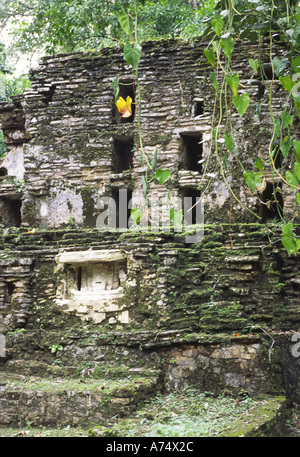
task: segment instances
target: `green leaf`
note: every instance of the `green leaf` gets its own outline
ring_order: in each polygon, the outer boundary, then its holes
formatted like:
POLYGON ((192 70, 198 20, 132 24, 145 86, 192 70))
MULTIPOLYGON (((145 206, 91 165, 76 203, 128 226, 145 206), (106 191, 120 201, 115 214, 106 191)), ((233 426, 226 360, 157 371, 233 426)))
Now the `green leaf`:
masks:
POLYGON ((261 182, 261 174, 254 171, 249 172, 245 171, 243 173, 244 180, 245 178, 246 183, 250 189, 251 189, 254 193, 261 182))
POLYGON ((286 128, 288 125, 292 124, 293 120, 293 117, 289 114, 288 114, 284 111, 282 114, 282 129, 286 128))
POLYGON ((300 102, 300 72, 296 72, 292 77, 292 85, 291 94, 295 103, 295 105, 300 102))
POLYGON ((220 42, 221 48, 222 46, 223 51, 230 61, 231 58, 231 55, 234 48, 234 41, 232 36, 229 36, 227 39, 221 38, 220 42))
POLYGON ((282 243, 290 256, 293 252, 295 256, 300 248, 300 240, 296 238, 295 234, 293 232, 294 227, 292 223, 288 223, 290 224, 284 224, 282 227, 282 243))
POLYGON ((227 75, 226 77, 226 81, 230 88, 232 89, 234 96, 237 96, 238 94, 239 81, 239 77, 237 73, 233 73, 235 74, 233 76, 227 75))
POLYGON ((296 198, 297 203, 300 205, 300 193, 297 193, 296 198))
POLYGON ((292 69, 294 73, 300 72, 300 57, 299 56, 295 57, 292 61, 292 69))
POLYGON ((300 163, 298 162, 296 162, 294 166, 295 170, 296 178, 297 176, 298 181, 300 181, 300 163))
POLYGON ((246 29, 242 31, 241 30, 240 39, 243 40, 249 35, 250 31, 250 29, 246 29))
POLYGON ((294 140, 293 142, 293 146, 295 150, 297 158, 300 159, 300 140, 294 140))
POLYGON ((218 87, 216 78, 215 71, 213 71, 212 73, 211 71, 209 78, 213 85, 214 89, 218 92, 219 92, 219 87, 218 87))
POLYGON ((213 49, 213 48, 209 49, 205 49, 204 52, 207 59, 212 66, 216 65, 215 64, 215 53, 213 49))
POLYGON ((163 171, 160 166, 156 172, 155 177, 158 181, 159 184, 162 185, 169 179, 170 175, 170 170, 168 169, 164 171, 163 171))
POLYGON ((122 29, 127 35, 131 36, 133 32, 132 23, 132 21, 128 14, 123 10, 119 13, 118 18, 118 20, 122 29))
POLYGON ((145 199, 147 199, 148 186, 148 182, 144 176, 142 176, 142 181, 143 191, 145 199))
POLYGON ((277 56, 272 59, 274 71, 277 76, 279 76, 281 72, 285 69, 289 61, 289 59, 287 58, 283 58, 281 59, 277 56))
POLYGON ((222 16, 220 14, 219 16, 214 18, 211 20, 211 24, 215 32, 219 37, 223 28, 224 21, 222 16))
POLYGON ((296 174, 294 174, 289 170, 285 173, 286 180, 290 186, 292 191, 295 187, 297 187, 299 181, 296 174))
POLYGON ((131 65, 132 65, 133 69, 137 69, 141 55, 141 52, 142 48, 140 44, 136 42, 132 47, 131 44, 127 43, 124 46, 124 57, 125 61, 131 65))
POLYGON ((255 166, 257 167, 260 172, 260 173, 262 177, 263 171, 263 164, 261 159, 260 158, 256 158, 255 162, 255 166))
POLYGON ((225 144, 225 146, 232 154, 234 150, 234 142, 232 134, 227 135, 225 134, 224 134, 225 144))
POLYGON ((252 69, 256 72, 257 72, 259 67, 259 63, 258 59, 254 59, 256 60, 250 58, 249 61, 249 63, 252 69))
POLYGON ((276 117, 274 125, 275 129, 276 136, 280 137, 281 133, 281 121, 280 117, 276 117))
POLYGON ((244 114, 248 107, 250 100, 249 96, 247 93, 243 93, 242 95, 237 94, 239 95, 233 97, 233 103, 237 110, 241 117, 244 114))
POLYGON ((139 225, 137 224, 141 221, 143 214, 143 213, 141 209, 138 209, 134 207, 134 208, 131 209, 131 217, 133 221, 134 225, 139 225))
POLYGON ((117 102, 119 93, 119 79, 117 76, 112 82, 113 86, 114 96, 115 103, 117 102))
POLYGON ((286 137, 280 141, 280 150, 282 151, 284 158, 287 158, 288 155, 292 144, 291 138, 287 136, 288 137, 286 137))
POLYGON ((292 235, 294 226, 293 223, 290 223, 282 225, 282 234, 285 236, 290 236, 292 235))
POLYGON ((279 78, 279 80, 284 88, 286 90, 290 93, 294 84, 289 75, 285 75, 284 79, 281 75, 279 78))
POLYGON ((249 34, 249 38, 251 42, 252 43, 256 43, 258 39, 258 35, 257 32, 253 31, 249 34))

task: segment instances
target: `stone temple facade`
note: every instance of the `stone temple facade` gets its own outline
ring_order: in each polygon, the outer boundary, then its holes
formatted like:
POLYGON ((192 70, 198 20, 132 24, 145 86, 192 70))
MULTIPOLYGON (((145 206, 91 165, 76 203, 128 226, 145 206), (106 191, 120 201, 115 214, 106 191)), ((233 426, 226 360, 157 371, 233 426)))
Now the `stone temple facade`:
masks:
MULTIPOLYGON (((152 178, 147 194, 151 207, 136 227, 130 220, 130 209, 145 207, 144 180, 147 168, 139 142, 136 83, 120 49, 115 48, 87 54, 79 53, 46 57, 31 72, 32 87, 10 102, 0 103, 1 126, 7 147, 7 154, 0 168, 1 257, 0 262, 0 331, 5 344, 0 361, 1 372, 5 376, 56 375, 76 377, 88 361, 92 372, 108 373, 111 368, 127 367, 132 373, 153 372, 138 399, 158 389, 176 390, 191 384, 202 390, 275 394, 284 393, 291 401, 300 402, 298 358, 293 355, 291 337, 300 330, 298 256, 288 256, 280 242, 281 230, 276 221, 276 210, 264 204, 273 197, 272 170, 264 169, 267 186, 259 197, 247 187, 236 157, 252 171, 256 157, 267 158, 272 125, 269 112, 268 91, 272 91, 273 111, 280 114, 287 104, 285 91, 276 79, 263 81, 248 65, 249 58, 258 58, 258 48, 249 42, 236 43, 233 59, 233 67, 250 96, 250 106, 243 117, 232 111, 231 118, 236 144, 235 156, 228 154, 226 178, 238 200, 233 197, 225 181, 212 142, 212 129, 220 115, 223 129, 226 116, 214 108, 215 93, 209 78, 211 68, 203 53, 207 43, 169 41, 144 44, 139 69, 141 106, 140 121, 144 152, 150 163, 157 152, 157 167, 170 171, 170 178, 163 184, 152 178), (115 105, 112 83, 119 77, 120 96, 133 98, 133 116, 123 120, 115 105), (184 212, 183 222, 174 228, 169 218, 171 205, 184 212), (61 350, 54 354, 49 351, 50 343, 59 345, 61 350), (53 364, 53 357, 59 357, 60 366, 53 364), (153 219, 162 215, 162 219, 155 225, 153 219)), ((13 424, 19 407, 19 418, 29 417, 39 423, 52 423, 57 415, 68 424, 101 419, 103 411, 97 412, 98 397, 80 398, 71 406, 57 397, 53 401, 45 395, 31 411, 28 400, 37 393, 24 393, 16 399, 4 385, 1 398, 6 410, 0 418, 0 424, 13 424), (41 413, 46 404, 49 411, 48 417, 41 413)), ((276 176, 274 185, 282 190, 279 195, 286 215, 294 214, 295 193, 276 176)), ((112 404, 125 414, 137 401, 119 393, 112 404)), ((266 42, 261 51, 267 74, 269 50, 266 42)), ((277 48, 277 56, 285 55, 285 48, 277 48)), ((284 161, 277 165, 285 173, 284 161)))

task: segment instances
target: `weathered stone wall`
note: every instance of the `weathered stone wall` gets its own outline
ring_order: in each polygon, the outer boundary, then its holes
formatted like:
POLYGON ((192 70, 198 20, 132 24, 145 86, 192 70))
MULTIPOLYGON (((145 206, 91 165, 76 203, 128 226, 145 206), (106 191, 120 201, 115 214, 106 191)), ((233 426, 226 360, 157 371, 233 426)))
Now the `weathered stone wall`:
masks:
MULTIPOLYGON (((91 230, 63 230, 49 231, 39 230, 32 234, 21 228, 2 236, 4 249, 1 264, 3 330, 10 331, 22 323, 31 327, 40 323, 38 310, 43 309, 43 320, 48 307, 49 316, 43 324, 53 328, 64 327, 65 317, 70 316, 77 321, 117 328, 174 329, 186 329, 208 333, 251 332, 251 326, 261 326, 269 331, 297 330, 299 324, 298 299, 299 273, 297 267, 297 258, 287 256, 283 247, 276 249, 269 244, 268 228, 261 225, 233 226, 231 234, 235 247, 230 247, 228 225, 205 226, 203 242, 186 246, 184 234, 137 232, 128 231, 121 234, 91 230)), ((280 228, 272 230, 277 233, 280 241, 280 228)))
MULTIPOLYGON (((132 118, 133 122, 122 122, 114 104, 112 80, 118 76, 120 80, 120 95, 134 95, 132 74, 119 49, 115 48, 101 51, 101 53, 61 55, 43 58, 39 67, 32 71, 32 88, 25 90, 23 98, 8 104, 0 103, 0 113, 6 141, 17 149, 24 148, 24 192, 21 211, 23 226, 55 227, 68 224, 71 220, 80 226, 96 227, 98 217, 101 212, 101 198, 108 195, 118 200, 118 189, 126 189, 136 205, 143 203, 142 178, 146 170, 141 164, 141 151, 138 140, 136 112, 132 118)), ((256 222, 256 218, 234 199, 230 202, 230 192, 224 181, 214 153, 210 147, 211 132, 219 113, 214 110, 214 90, 209 79, 211 68, 203 53, 207 43, 194 42, 194 45, 172 42, 145 44, 139 68, 141 91, 141 127, 145 151, 151 160, 156 146, 158 150, 158 166, 171 171, 171 178, 164 187, 151 183, 148 197, 154 202, 170 193, 173 198, 195 195, 200 184, 206 191, 203 197, 206 223, 228 222, 229 208, 232 222, 256 222), (205 165, 197 164, 199 158, 205 165)), ((287 96, 279 81, 263 81, 249 66, 248 59, 258 57, 258 48, 249 42, 237 42, 232 60, 233 70, 238 73, 241 83, 250 95, 250 106, 243 117, 232 111, 231 118, 236 144, 236 155, 249 171, 253 169, 255 158, 268 158, 268 146, 273 132, 268 103, 269 90, 272 94, 272 107, 275 114, 284 111, 287 96), (260 115, 256 113, 257 103, 261 103, 260 115)), ((260 210, 259 199, 246 187, 241 169, 233 156, 228 156, 228 181, 241 202, 258 214, 260 210)), ((276 178, 282 189, 284 209, 288 214, 294 212, 294 195, 287 184, 276 178)), ((267 65, 269 61, 268 42, 262 45, 262 59, 267 65)), ((274 47, 277 56, 284 55, 286 49, 274 47)), ((8 175, 17 176, 14 167, 7 166, 8 175)), ((264 169, 266 180, 272 180, 271 170, 264 169)), ((298 127, 293 125, 295 136, 298 127)))
MULTIPOLYGON (((297 257, 288 257, 283 248, 275 249, 269 245, 268 228, 260 225, 232 226, 231 231, 235 248, 230 248, 228 226, 206 226, 203 242, 195 245, 186 245, 184 234, 128 232, 120 234, 90 230, 39 230, 30 235, 25 229, 13 229, 2 236, 3 252, 7 258, 2 261, 1 282, 3 289, 1 332, 5 334, 8 350, 5 357, 0 360, 7 373, 60 375, 77 376, 96 372, 111 376, 111 369, 127 372, 126 368, 160 370, 164 388, 168 390, 180 389, 189 385, 208 391, 218 392, 281 393, 286 388, 285 377, 289 378, 288 389, 290 395, 298 400, 297 385, 298 359, 291 355, 291 336, 299 327, 299 299, 297 257), (125 257, 127 265, 126 274, 122 276, 121 290, 108 288, 105 294, 118 290, 120 297, 113 296, 105 304, 97 286, 92 300, 86 300, 84 288, 74 296, 72 290, 61 299, 61 284, 67 283, 74 265, 96 265, 97 274, 114 261, 121 265, 125 274, 125 257), (62 345, 62 350, 56 358, 49 350, 54 345, 62 345), (290 364, 286 365, 286 351, 290 354, 290 364), (93 301, 98 293, 98 303, 93 301), (286 335, 284 343, 280 335, 286 335)), ((72 285, 78 283, 73 274, 72 285)))
MULTIPOLYGON (((200 156, 208 159, 214 96, 209 79, 210 68, 203 55, 204 43, 185 44, 174 42, 144 45, 140 69, 142 108, 141 116, 144 145, 150 158, 158 147, 158 166, 171 169, 171 177, 165 187, 150 183, 149 199, 157 200, 169 193, 174 197, 188 196, 202 183, 208 186, 204 199, 204 229, 200 240, 187 241, 193 231, 151 231, 140 227, 129 230, 97 230, 96 225, 102 209, 101 198, 108 196, 115 197, 122 188, 138 203, 142 192, 142 177, 144 173, 135 122, 122 123, 114 105, 112 81, 117 75, 124 87, 131 88, 132 77, 119 49, 107 49, 99 53, 63 55, 44 58, 40 66, 32 72, 32 88, 9 104, 0 104, 0 116, 9 151, 0 176, 0 199, 3 228, 0 241, 0 333, 5 334, 7 350, 5 357, 0 357, 1 370, 5 375, 70 376, 123 376, 144 371, 159 372, 157 388, 171 390, 190 385, 215 392, 286 393, 299 403, 298 359, 291 354, 291 335, 299 330, 299 285, 298 256, 289 257, 281 244, 281 227, 275 224, 259 224, 232 199, 214 160, 210 160, 206 172, 215 176, 212 180, 200 169, 196 171, 192 158, 197 151, 198 140, 204 140, 200 156)), ((234 54, 234 67, 251 96, 250 106, 245 116, 232 115, 233 128, 238 138, 237 156, 252 168, 255 157, 266 157, 271 127, 267 102, 262 83, 245 63, 259 51, 249 43, 239 43, 234 54), (257 100, 263 101, 260 117, 254 112, 257 100)), ((259 201, 246 187, 239 168, 230 156, 231 184, 241 201, 259 214, 259 201)), ((12 423, 17 407, 30 409, 31 396, 26 393, 17 397, 6 388, 1 398, 8 412, 0 423, 12 423)), ((89 421, 99 398, 83 394, 77 397, 79 413, 89 421), (84 414, 88 404, 92 405, 90 413, 84 414)), ((32 398, 32 416, 41 417, 46 403, 55 417, 55 404, 60 395, 46 396, 39 406, 36 392, 32 398)), ((275 80, 272 87, 274 109, 279 113, 284 107, 285 95, 275 80)), ((291 190, 282 183, 284 206, 288 213, 293 211, 291 190)), ((135 401, 124 401, 123 407, 135 405, 135 401)), ((70 419, 74 407, 72 402, 67 414, 70 419)), ((59 400, 63 411, 65 400, 59 400)))

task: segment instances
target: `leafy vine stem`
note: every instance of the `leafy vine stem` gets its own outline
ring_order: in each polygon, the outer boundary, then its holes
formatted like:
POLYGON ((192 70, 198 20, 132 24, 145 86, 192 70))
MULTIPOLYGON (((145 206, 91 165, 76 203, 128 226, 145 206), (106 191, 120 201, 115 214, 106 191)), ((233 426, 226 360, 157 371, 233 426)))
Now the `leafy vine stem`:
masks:
MULTIPOLYGON (((239 165, 243 176, 249 188, 260 200, 261 204, 270 204, 261 201, 260 197, 266 186, 264 166, 270 167, 272 176, 273 190, 273 198, 281 220, 282 234, 282 242, 289 255, 296 254, 300 248, 300 241, 294 233, 295 226, 293 220, 285 215, 276 194, 282 190, 275 183, 275 176, 296 192, 295 211, 300 202, 300 141, 296 139, 292 141, 290 127, 295 120, 293 115, 300 118, 300 97, 297 91, 300 82, 296 82, 300 75, 300 66, 299 47, 300 30, 298 25, 300 17, 300 6, 296 7, 292 10, 289 0, 285 0, 287 19, 290 29, 281 29, 282 39, 290 44, 288 56, 281 59, 277 56, 273 57, 273 30, 275 6, 274 0, 270 0, 269 7, 259 4, 261 0, 248 0, 253 6, 253 11, 264 11, 265 20, 268 24, 269 53, 272 75, 268 94, 270 114, 273 127, 268 149, 269 164, 257 157, 254 164, 257 170, 247 171, 235 152, 235 143, 231 118, 232 104, 242 118, 249 105, 250 97, 240 82, 238 74, 232 70, 230 66, 232 53, 234 49, 234 34, 249 36, 257 35, 256 39, 259 43, 259 59, 249 59, 249 64, 254 71, 260 74, 266 83, 261 53, 261 47, 263 35, 258 28, 258 34, 253 24, 247 31, 247 35, 241 31, 237 23, 246 18, 250 11, 240 13, 235 6, 235 0, 225 0, 219 4, 224 7, 218 14, 212 18, 204 35, 211 36, 209 43, 204 52, 207 59, 213 68, 209 78, 216 92, 215 103, 219 109, 219 118, 215 121, 215 108, 213 113, 212 126, 212 139, 210 149, 214 148, 221 174, 232 196, 236 199, 238 203, 252 213, 256 218, 261 218, 239 200, 226 177, 228 152, 233 156, 239 165), (272 94, 274 75, 278 78, 281 84, 289 94, 288 98, 289 108, 284 110, 281 116, 275 117, 272 106, 272 94), (289 166, 284 177, 275 163, 276 157, 280 152, 287 163, 289 159, 289 166), (221 60, 221 53, 225 54, 225 65, 221 60), (221 126, 226 115, 225 126, 221 126), (279 147, 275 144, 278 139, 279 147), (221 84, 217 82, 222 78, 221 84), (294 172, 290 171, 293 166, 294 172)), ((255 109, 260 113, 259 103, 255 109)))
MULTIPOLYGON (((275 177, 295 191, 295 214, 300 204, 300 140, 291 136, 291 127, 296 117, 300 118, 300 96, 297 90, 300 84, 300 59, 299 52, 300 28, 298 24, 300 20, 300 6, 291 7, 291 0, 285 0, 286 12, 286 22, 290 28, 286 29, 285 25, 274 21, 276 7, 273 0, 262 2, 258 0, 248 0, 249 10, 238 11, 235 0, 221 0, 217 6, 216 11, 203 35, 209 38, 209 44, 203 52, 212 68, 209 79, 215 91, 215 100, 212 117, 212 136, 207 160, 204 166, 205 171, 214 152, 222 177, 230 192, 230 200, 234 199, 258 220, 260 216, 250 209, 236 194, 228 177, 229 167, 228 158, 230 154, 241 168, 241 175, 254 195, 258 197, 262 204, 271 204, 262 201, 261 196, 266 186, 266 169, 270 167, 273 186, 273 196, 282 229, 282 242, 289 255, 296 254, 300 248, 300 241, 294 232, 294 216, 287 216, 280 205, 277 195, 281 192, 281 188, 277 186, 275 177), (255 170, 247 171, 236 151, 232 116, 234 108, 241 118, 249 107, 250 97, 236 72, 231 67, 231 59, 235 44, 234 37, 249 38, 251 42, 258 42, 259 46, 258 59, 249 59, 249 64, 253 71, 260 76, 266 86, 269 82, 268 99, 272 129, 268 150, 268 159, 259 157, 255 159, 255 170), (288 94, 287 99, 288 107, 279 115, 275 116, 272 105, 272 92, 275 75, 288 94), (285 58, 273 57, 274 49, 273 44, 274 22, 282 39, 289 44, 289 50, 285 58), (268 79, 265 74, 262 57, 262 45, 266 36, 269 40, 269 54, 272 76, 268 79), (279 170, 276 161, 278 154, 282 155, 287 165, 285 174, 279 170), (256 25, 255 18, 256 13, 261 14, 267 27, 263 31, 261 24, 256 25), (253 19, 242 31, 238 23, 247 21, 248 17, 253 19)), ((127 38, 124 47, 124 60, 132 66, 137 95, 135 102, 137 109, 137 123, 142 162, 146 163, 146 171, 142 178, 143 192, 146 203, 150 206, 148 199, 149 184, 153 181, 162 185, 170 178, 170 171, 157 166, 157 147, 151 160, 144 148, 141 121, 141 94, 138 69, 142 48, 138 38, 137 2, 134 0, 132 14, 128 14, 124 9, 120 12, 118 18, 121 27, 127 38)), ((131 215, 136 224, 142 220, 142 209, 133 208, 131 215)), ((117 78, 114 82, 115 100, 118 106, 119 85, 117 78)), ((261 102, 256 105, 256 113, 260 116, 261 102)), ((201 189, 203 196, 209 186, 208 182, 205 189, 201 189)))
MULTIPOLYGON (((161 167, 157 167, 157 147, 155 148, 152 161, 146 152, 143 145, 143 141, 141 121, 141 92, 138 69, 139 63, 141 57, 142 47, 138 40, 137 7, 137 2, 134 0, 133 7, 133 12, 130 16, 124 9, 119 13, 118 18, 121 27, 127 36, 127 40, 124 44, 124 59, 132 68, 136 90, 137 98, 135 102, 137 110, 137 122, 139 142, 139 146, 141 153, 141 162, 146 162, 146 171, 142 178, 143 193, 145 201, 148 207, 151 206, 148 197, 149 184, 155 179, 158 184, 162 185, 169 179, 170 175, 169 169, 163 171, 161 167)), ((140 208, 133 207, 131 211, 131 215, 133 222, 137 225, 142 222, 143 216, 144 214, 142 205, 140 208)), ((118 107, 119 82, 117 78, 113 83, 114 87, 115 101, 118 107)), ((129 99, 128 102, 129 105, 133 100, 129 99)), ((125 102, 121 99, 121 103, 125 102)))

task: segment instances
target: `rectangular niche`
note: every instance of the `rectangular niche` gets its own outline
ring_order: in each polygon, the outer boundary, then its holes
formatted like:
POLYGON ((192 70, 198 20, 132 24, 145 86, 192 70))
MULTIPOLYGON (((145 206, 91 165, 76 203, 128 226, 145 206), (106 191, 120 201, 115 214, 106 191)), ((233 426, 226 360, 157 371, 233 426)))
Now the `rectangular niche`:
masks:
POLYGON ((131 214, 132 190, 128 189, 121 189, 117 188, 112 190, 112 197, 115 203, 116 213, 116 228, 128 230, 129 226, 129 219, 131 214))
POLYGON ((7 281, 6 283, 5 281, 5 294, 6 302, 9 303, 11 302, 15 289, 15 283, 11 281, 7 281))
POLYGON ((62 306, 68 311, 73 311, 84 320, 93 319, 95 323, 103 322, 107 317, 124 323, 128 323, 128 312, 124 307, 123 298, 127 275, 127 259, 124 253, 118 250, 104 250, 98 251, 70 252, 61 254, 56 257, 58 280, 56 296, 56 303, 62 306))
POLYGON ((6 227, 20 227, 22 222, 21 217, 21 210, 22 202, 20 199, 1 197, 0 200, 0 222, 6 227))
POLYGON ((204 100, 202 99, 195 99, 193 107, 193 113, 194 117, 196 117, 204 114, 204 100))
POLYGON ((120 290, 126 277, 127 269, 127 262, 103 262, 101 263, 92 263, 80 265, 67 265, 68 273, 67 271, 68 279, 68 288, 70 292, 78 291, 83 293, 88 292, 102 293, 103 292, 120 290))
POLYGON ((259 214, 261 218, 261 222, 265 222, 269 220, 275 219, 280 220, 283 212, 283 206, 282 187, 282 183, 278 182, 276 183, 270 182, 266 182, 266 187, 260 195, 260 199, 261 201, 260 205, 259 214))
POLYGON ((202 135, 198 133, 197 134, 193 133, 186 134, 181 134, 182 145, 183 153, 183 164, 185 169, 192 171, 198 171, 200 174, 202 170, 202 166, 201 162, 203 154, 202 139, 202 135))
POLYGON ((114 172, 118 174, 133 168, 134 142, 133 137, 129 137, 125 138, 119 139, 114 139, 113 148, 114 157, 113 158, 114 168, 114 172))
POLYGON ((192 188, 186 188, 182 190, 182 194, 184 205, 184 216, 186 225, 193 225, 202 222, 201 215, 201 211, 200 202, 201 194, 200 190, 192 188), (197 207, 198 201, 199 203, 197 207))
POLYGON ((121 81, 119 81, 119 91, 118 98, 121 97, 126 101, 127 97, 129 96, 132 100, 131 108, 132 110, 132 115, 129 117, 123 118, 119 112, 116 106, 115 107, 115 117, 117 124, 130 123, 134 122, 135 112, 135 103, 136 91, 136 87, 132 79, 125 79, 121 81))

